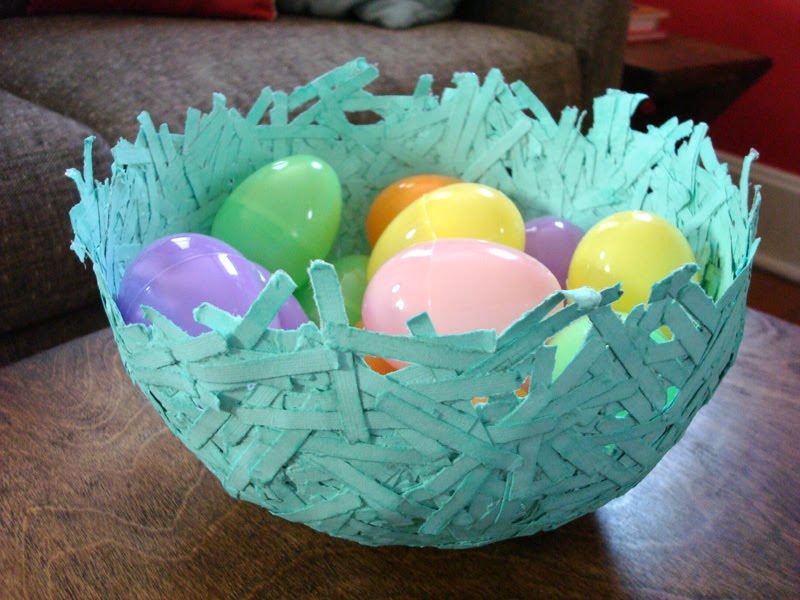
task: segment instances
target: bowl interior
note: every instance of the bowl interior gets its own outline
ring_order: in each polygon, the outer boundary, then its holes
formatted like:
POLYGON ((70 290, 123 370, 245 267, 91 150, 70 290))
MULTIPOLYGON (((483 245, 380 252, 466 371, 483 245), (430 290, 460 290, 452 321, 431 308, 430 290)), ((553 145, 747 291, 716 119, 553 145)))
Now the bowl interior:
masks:
MULTIPOLYGON (((143 112, 138 139, 115 146, 111 181, 95 182, 89 158, 82 173, 71 171, 83 199, 71 212, 77 254, 91 257, 124 365, 177 436, 218 476, 229 493, 326 532, 362 542, 466 547, 552 528, 596 508, 635 485, 677 440, 734 360, 742 330, 749 270, 754 252, 758 194, 748 210, 747 163, 738 189, 716 157, 704 125, 671 121, 643 133, 630 129, 630 118, 642 97, 612 90, 594 101, 592 128, 583 134, 583 113, 569 107, 555 120, 523 83, 506 84, 497 70, 481 81, 475 74, 458 74, 440 98, 430 94, 431 78, 423 76, 410 96, 374 96, 363 89, 379 72, 361 58, 287 94, 266 89, 246 114, 229 108, 219 95, 208 115, 190 108, 182 134, 155 125, 143 112), (220 203, 240 181, 268 162, 296 153, 315 154, 334 166, 343 184, 344 214, 333 256, 368 251, 364 230, 366 213, 377 192, 396 179, 418 173, 441 173, 499 188, 514 200, 526 219, 545 214, 561 215, 586 228, 613 212, 635 208, 651 211, 677 224, 696 251, 703 288, 691 280, 692 270, 679 270, 655 286, 650 306, 637 308, 623 325, 608 307, 615 290, 573 296, 575 303, 547 319, 548 305, 532 310, 499 338, 491 332, 473 332, 457 338, 435 337, 424 318, 413 322, 414 336, 397 339, 347 327, 334 273, 321 264, 312 275, 327 325, 286 332, 268 330, 256 315, 233 321, 229 315, 206 311, 215 331, 190 339, 168 322, 156 321, 153 327, 124 326, 113 299, 123 272, 142 246, 167 234, 188 231, 207 233, 220 203), (543 342, 581 315, 589 315, 593 328, 577 355, 560 376, 552 378, 554 351, 543 342), (363 364, 364 355, 388 355, 413 350, 417 364, 387 379, 363 364), (649 334, 667 323, 674 340, 658 345, 649 334), (530 393, 520 400, 514 393, 526 375, 531 377, 530 393), (490 396, 491 403, 475 411, 470 402, 474 396, 490 396)), ((255 311, 269 310, 272 294, 291 293, 280 280, 255 311)))

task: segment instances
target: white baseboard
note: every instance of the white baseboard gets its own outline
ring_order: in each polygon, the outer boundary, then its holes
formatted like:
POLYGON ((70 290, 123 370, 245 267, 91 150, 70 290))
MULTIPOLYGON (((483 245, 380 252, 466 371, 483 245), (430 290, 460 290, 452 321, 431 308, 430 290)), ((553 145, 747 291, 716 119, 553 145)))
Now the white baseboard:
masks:
MULTIPOLYGON (((761 185, 762 202, 759 221, 758 234, 762 239, 755 260, 756 265, 775 274, 800 283, 800 176, 756 161, 751 168, 750 177, 751 183, 761 185)), ((736 184, 741 173, 742 157, 727 152, 719 151, 717 156, 721 162, 727 162, 736 184)))

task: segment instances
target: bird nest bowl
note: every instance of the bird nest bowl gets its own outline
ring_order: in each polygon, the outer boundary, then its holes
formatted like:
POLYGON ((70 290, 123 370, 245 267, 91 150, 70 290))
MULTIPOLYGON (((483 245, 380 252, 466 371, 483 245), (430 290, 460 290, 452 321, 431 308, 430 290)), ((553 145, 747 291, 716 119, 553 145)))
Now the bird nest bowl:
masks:
POLYGON ((557 121, 524 83, 507 84, 495 69, 482 81, 473 73, 458 73, 439 97, 431 93, 431 77, 422 76, 411 96, 380 96, 363 89, 380 75, 375 67, 360 58, 288 93, 265 89, 246 115, 228 107, 218 94, 208 114, 189 108, 182 134, 154 125, 147 113, 140 114, 137 140, 116 144, 110 180, 94 181, 89 139, 83 172, 70 171, 82 198, 71 212, 76 254, 90 258, 124 367, 176 436, 216 475, 230 495, 266 507, 273 515, 364 544, 466 548, 552 529, 595 509, 637 485, 678 440, 734 361, 742 335, 755 240, 758 189, 748 204, 749 155, 738 187, 718 161, 704 125, 673 119, 644 133, 631 128, 630 119, 643 96, 611 90, 594 101, 592 125, 584 134, 584 112, 567 107, 557 121), (693 247, 698 263, 680 268, 653 286, 648 303, 634 308, 623 322, 610 307, 621 289, 559 291, 501 333, 481 331, 439 336, 425 313, 411 320, 407 338, 363 331, 348 323, 335 269, 317 260, 309 270, 321 321, 290 331, 267 327, 296 286, 279 270, 243 318, 209 305, 197 307, 194 317, 211 331, 193 338, 156 311, 147 310, 153 326, 125 325, 114 299, 124 271, 144 245, 170 233, 208 232, 219 205, 241 180, 268 162, 297 153, 317 155, 335 167, 343 186, 342 226, 331 256, 368 251, 363 226, 372 199, 389 182, 418 173, 437 172, 496 187, 512 198, 526 219, 547 214, 560 215, 586 228, 614 212, 636 208, 659 214, 677 225, 693 247), (553 378, 555 348, 544 342, 583 315, 592 323, 585 341, 564 371, 553 378), (375 373, 363 360, 372 355, 407 361, 411 365, 387 376, 375 373), (660 344, 650 334, 666 326, 672 337, 660 344), (531 386, 523 398, 515 393, 529 376, 531 386), (487 397, 487 403, 473 406, 474 397, 487 397), (365 111, 372 119, 352 118, 365 111))

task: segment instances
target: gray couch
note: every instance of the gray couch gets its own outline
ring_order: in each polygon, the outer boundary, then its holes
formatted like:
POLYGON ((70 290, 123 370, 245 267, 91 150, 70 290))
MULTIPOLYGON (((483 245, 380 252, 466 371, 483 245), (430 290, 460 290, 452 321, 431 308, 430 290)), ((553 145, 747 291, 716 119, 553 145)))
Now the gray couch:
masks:
MULTIPOLYGON (((137 113, 148 109, 156 122, 182 124, 187 106, 209 109, 212 91, 226 94, 230 105, 246 110, 264 86, 289 90, 356 56, 363 56, 378 64, 383 75, 373 87, 379 93, 410 93, 419 74, 432 73, 441 87, 455 71, 474 71, 483 75, 492 67, 500 67, 508 79, 527 82, 552 111, 567 105, 589 105, 591 98, 618 84, 629 5, 627 0, 575 0, 569 3, 522 0, 465 0, 457 19, 404 31, 390 31, 355 22, 281 16, 275 23, 131 16, 0 17, 0 328, 0 365, 103 326, 104 320, 93 278, 69 250, 71 235, 67 214, 78 197, 64 169, 82 164, 82 140, 91 134, 98 137, 94 147, 96 177, 107 177, 110 159, 109 148, 121 137, 131 138, 137 133, 137 113)), ((19 10, 23 2, 0 0, 0 15, 19 10)))

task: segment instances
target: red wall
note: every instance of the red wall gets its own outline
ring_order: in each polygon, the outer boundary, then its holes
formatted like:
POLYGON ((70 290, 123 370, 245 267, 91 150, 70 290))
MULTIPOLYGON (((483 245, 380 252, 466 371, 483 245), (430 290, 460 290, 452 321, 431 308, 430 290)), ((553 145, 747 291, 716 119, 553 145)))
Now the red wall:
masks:
POLYGON ((726 45, 747 49, 770 56, 773 61, 773 68, 711 124, 710 134, 717 148, 743 155, 752 147, 759 151, 762 162, 800 174, 800 0, 644 0, 644 4, 670 9, 672 16, 664 25, 667 30, 680 33, 726 45))

